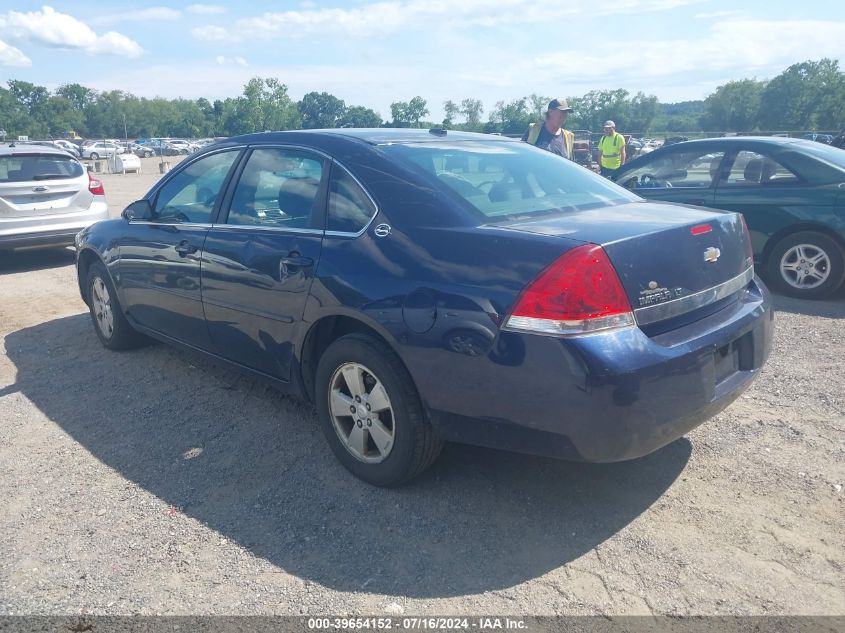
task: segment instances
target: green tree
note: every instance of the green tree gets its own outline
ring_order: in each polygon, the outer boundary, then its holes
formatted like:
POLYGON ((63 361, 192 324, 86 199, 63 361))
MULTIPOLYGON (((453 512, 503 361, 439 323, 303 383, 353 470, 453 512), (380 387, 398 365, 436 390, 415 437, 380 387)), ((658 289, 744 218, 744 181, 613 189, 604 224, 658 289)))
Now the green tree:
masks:
MULTIPOLYGON (((524 97, 506 104, 504 101, 498 101, 495 105, 493 111, 490 113, 489 122, 495 125, 495 131, 505 134, 521 134, 528 126, 532 119, 532 115, 527 105, 527 98, 524 97)), ((488 130, 491 128, 487 127, 484 129, 488 130)))
POLYGON ((704 103, 705 112, 702 118, 702 126, 707 130, 730 131, 739 132, 752 130, 756 127, 760 111, 761 97, 765 88, 765 83, 751 78, 737 81, 732 81, 717 88, 715 92, 708 96, 704 103))
POLYGON ((234 123, 239 132, 254 132, 296 129, 300 128, 300 115, 295 103, 289 97, 286 85, 273 78, 263 79, 259 77, 254 77, 244 86, 243 95, 239 98, 236 110, 233 115, 236 119, 234 123))
POLYGON ((362 106, 353 106, 347 108, 340 122, 339 127, 350 128, 371 128, 380 127, 382 124, 381 116, 373 110, 362 106))
POLYGON ((443 128, 453 128, 455 118, 460 112, 460 107, 453 100, 447 100, 443 105, 445 116, 443 122, 443 128))
POLYGON ((648 131, 658 111, 658 100, 656 96, 652 95, 646 96, 643 92, 638 92, 630 101, 626 109, 625 116, 622 122, 625 130, 636 133, 642 133, 648 131))
POLYGON ((548 105, 551 100, 550 98, 533 93, 528 98, 529 110, 531 115, 535 120, 540 121, 544 120, 548 107, 548 105))
POLYGON ((303 97, 298 106, 302 121, 302 128, 307 129, 322 129, 339 127, 346 110, 344 101, 326 92, 310 92, 303 97))
POLYGON ((414 96, 408 103, 406 112, 409 122, 413 122, 415 127, 419 128, 421 119, 429 114, 426 100, 419 96, 414 96))
POLYGON ((476 99, 468 98, 461 101, 460 112, 465 118, 465 128, 469 131, 476 131, 480 130, 481 124, 481 116, 484 111, 482 102, 476 99))
MULTIPOLYGON (((761 95, 759 122, 762 128, 771 129, 803 130, 815 128, 820 122, 820 115, 824 120, 837 113, 835 106, 831 114, 829 97, 831 93, 837 93, 841 88, 843 78, 837 61, 825 58, 817 62, 808 61, 792 65, 779 75, 768 82, 761 95)), ((827 123, 838 125, 831 121, 823 120, 827 123)))

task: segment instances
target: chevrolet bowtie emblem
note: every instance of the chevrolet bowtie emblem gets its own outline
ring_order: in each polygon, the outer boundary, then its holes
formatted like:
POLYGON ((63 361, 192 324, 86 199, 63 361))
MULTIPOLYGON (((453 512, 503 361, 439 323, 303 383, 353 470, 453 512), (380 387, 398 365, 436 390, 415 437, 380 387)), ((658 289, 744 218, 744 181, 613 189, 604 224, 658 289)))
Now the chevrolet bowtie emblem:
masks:
POLYGON ((721 252, 719 248, 714 247, 710 247, 704 251, 704 261, 710 263, 714 263, 720 258, 721 252))

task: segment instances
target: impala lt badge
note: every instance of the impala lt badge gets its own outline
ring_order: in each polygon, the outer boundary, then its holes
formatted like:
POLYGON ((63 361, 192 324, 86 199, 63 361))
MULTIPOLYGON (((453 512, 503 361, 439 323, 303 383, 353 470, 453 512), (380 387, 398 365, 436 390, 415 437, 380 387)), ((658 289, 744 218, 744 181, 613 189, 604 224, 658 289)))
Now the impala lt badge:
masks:
POLYGON ((720 258, 721 252, 719 248, 714 247, 710 247, 704 251, 704 261, 710 263, 714 263, 720 258))

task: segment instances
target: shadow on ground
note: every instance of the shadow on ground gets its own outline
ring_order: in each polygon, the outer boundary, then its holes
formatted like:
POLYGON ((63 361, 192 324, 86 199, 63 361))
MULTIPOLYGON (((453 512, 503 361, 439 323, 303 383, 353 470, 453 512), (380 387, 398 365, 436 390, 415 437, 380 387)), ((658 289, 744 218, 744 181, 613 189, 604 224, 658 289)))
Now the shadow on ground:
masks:
MULTIPOLYGON (((471 447, 449 446, 430 472, 399 490, 374 489, 352 478, 335 461, 318 430, 312 407, 278 395, 255 381, 159 344, 124 354, 105 351, 98 344, 87 315, 76 315, 15 332, 5 338, 6 351, 17 369, 17 383, 0 390, 0 396, 19 391, 96 458, 166 502, 291 574, 342 591, 367 591, 416 597, 443 597, 497 590, 540 576, 579 557, 624 528, 653 504, 682 472, 692 448, 685 438, 638 461, 609 465, 575 464, 471 447)), ((55 467, 74 468, 72 461, 55 467)))
POLYGON ((47 249, 37 249, 22 251, 0 252, 0 275, 55 268, 73 265, 75 261, 75 251, 69 248, 51 248, 47 249))

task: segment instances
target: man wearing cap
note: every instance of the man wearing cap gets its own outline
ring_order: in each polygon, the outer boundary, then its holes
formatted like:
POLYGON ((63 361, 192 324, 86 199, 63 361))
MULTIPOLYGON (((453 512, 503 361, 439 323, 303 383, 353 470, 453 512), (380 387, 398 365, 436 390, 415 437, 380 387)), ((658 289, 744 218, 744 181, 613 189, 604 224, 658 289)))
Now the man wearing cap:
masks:
POLYGON ((531 123, 522 138, 523 141, 572 160, 573 156, 574 134, 567 130, 563 129, 568 113, 572 111, 565 99, 554 99, 549 103, 544 124, 531 123))
POLYGON ((625 151, 626 143, 625 138, 616 131, 615 121, 609 120, 604 123, 603 129, 604 134, 598 142, 600 174, 609 178, 625 163, 626 157, 625 151))

